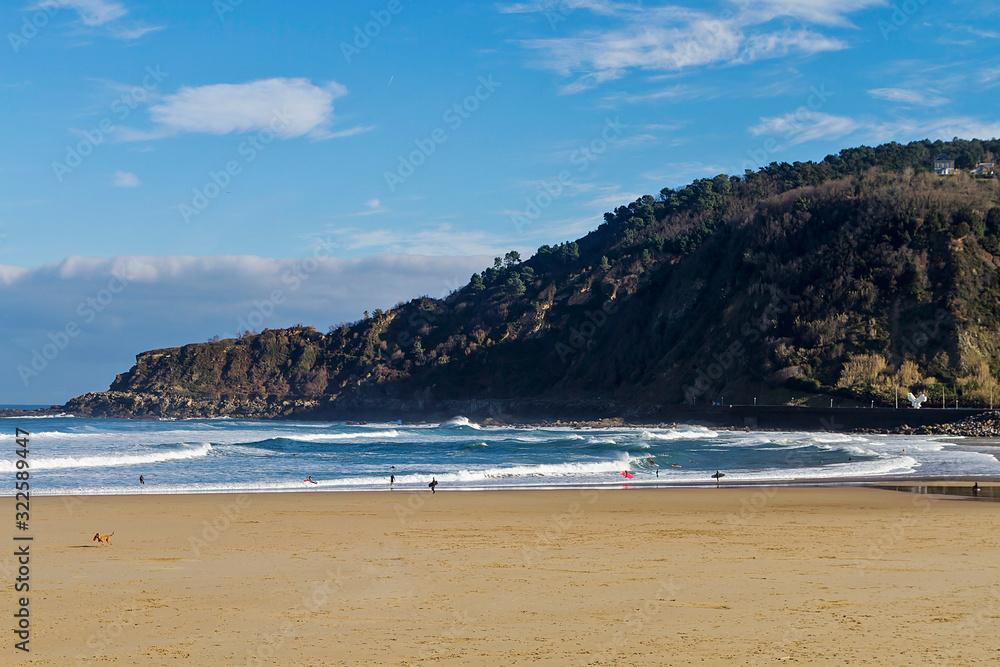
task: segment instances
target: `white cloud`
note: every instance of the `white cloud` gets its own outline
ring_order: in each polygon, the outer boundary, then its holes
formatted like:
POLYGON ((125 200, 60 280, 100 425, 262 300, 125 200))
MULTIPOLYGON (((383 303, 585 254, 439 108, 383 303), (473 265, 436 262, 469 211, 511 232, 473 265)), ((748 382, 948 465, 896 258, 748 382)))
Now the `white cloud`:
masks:
POLYGON ((587 207, 596 211, 611 211, 620 206, 626 206, 630 203, 635 201, 647 193, 622 191, 618 186, 606 186, 599 189, 598 195, 592 199, 587 203, 587 207))
POLYGON ((138 352, 206 340, 215 335, 233 337, 242 321, 258 323, 251 328, 282 328, 300 322, 324 332, 330 324, 359 319, 364 310, 392 307, 396 302, 427 294, 436 298, 467 282, 472 273, 492 264, 492 257, 466 257, 387 255, 355 259, 332 258, 325 251, 308 259, 277 259, 249 256, 129 256, 110 258, 68 257, 61 262, 28 268, 0 265, 0 295, 7 317, 0 320, 0 366, 11 380, 0 393, 0 403, 58 403, 85 392, 106 389, 116 375, 130 369, 138 352), (27 386, 19 380, 17 366, 30 365, 33 352, 52 342, 72 321, 80 330, 27 386), (113 280, 116 273, 126 280, 113 280))
POLYGON ((747 63, 762 59, 782 57, 786 56, 793 50, 808 54, 813 54, 826 51, 834 51, 846 49, 848 45, 841 40, 830 38, 808 30, 785 30, 780 32, 752 35, 747 38, 742 51, 735 62, 740 63, 747 63))
POLYGON ((990 84, 996 81, 1000 80, 1000 67, 995 67, 991 68, 986 68, 980 72, 978 78, 980 83, 985 84, 990 84))
MULTIPOLYGON (((744 64, 763 59, 784 57, 794 52, 808 55, 848 48, 846 42, 806 29, 769 29, 762 25, 777 15, 773 7, 766 13, 748 11, 728 18, 680 7, 667 6, 624 14, 621 18, 625 26, 606 30, 593 30, 569 37, 547 38, 521 41, 522 45, 540 54, 539 66, 576 79, 562 87, 561 93, 574 94, 620 78, 635 69, 657 72, 675 72, 713 65, 744 64)), ((834 14, 820 12, 817 5, 816 15, 828 23, 834 14)), ((859 5, 866 0, 855 0, 851 5, 859 5)))
POLYGON ((853 25, 845 15, 872 7, 885 6, 889 4, 887 0, 729 0, 734 4, 739 5, 752 20, 763 22, 782 17, 788 17, 819 25, 843 27, 849 27, 853 25))
POLYGON ((167 26, 135 26, 130 28, 112 27, 111 32, 112 36, 118 39, 129 41, 138 39, 147 34, 164 30, 167 26))
POLYGON ((899 119, 888 121, 867 118, 861 119, 801 110, 797 112, 774 117, 760 119, 760 123, 749 129, 755 135, 768 135, 779 137, 790 145, 795 145, 809 141, 820 140, 834 141, 850 135, 861 141, 879 143, 894 141, 902 143, 919 139, 950 140, 954 137, 988 139, 1000 137, 1000 122, 982 120, 969 117, 950 117, 923 119, 899 119))
POLYGON ((84 25, 91 27, 99 27, 123 17, 127 14, 127 9, 120 3, 103 0, 43 0, 29 9, 33 10, 38 9, 67 8, 77 11, 84 25))
POLYGON ((69 9, 75 11, 79 16, 81 23, 88 28, 105 28, 113 38, 129 41, 137 39, 149 33, 165 29, 166 26, 147 26, 139 24, 131 27, 121 26, 119 20, 123 18, 128 14, 128 10, 123 4, 106 0, 43 0, 28 8, 28 11, 45 10, 51 13, 60 9, 69 9))
POLYGON ((689 162, 670 163, 653 171, 644 172, 640 175, 642 179, 652 182, 659 189, 665 186, 685 185, 698 178, 711 178, 721 174, 727 173, 727 167, 714 164, 706 164, 699 161, 687 161, 689 162))
POLYGON ((819 139, 831 140, 840 138, 853 133, 862 127, 860 123, 846 116, 839 116, 802 109, 797 112, 769 118, 761 118, 759 124, 750 128, 751 132, 758 136, 764 134, 781 136, 792 145, 819 139))
POLYGON ((370 251, 382 253, 412 253, 416 255, 437 256, 494 256, 497 252, 504 253, 511 248, 494 235, 479 230, 467 231, 456 229, 449 224, 441 224, 436 226, 409 230, 332 227, 327 231, 335 240, 334 245, 350 251, 370 251))
POLYGON ((116 171, 114 175, 113 184, 116 187, 134 188, 139 186, 140 184, 139 180, 136 174, 122 171, 116 171))
POLYGON ((873 98, 896 102, 898 102, 913 106, 928 106, 932 107, 941 106, 947 103, 947 99, 929 90, 915 90, 899 88, 880 88, 867 91, 873 98))
POLYGON ((320 87, 303 78, 274 78, 241 84, 215 84, 196 87, 184 87, 172 95, 168 95, 148 109, 156 126, 150 133, 122 127, 119 137, 127 141, 155 139, 182 133, 204 133, 221 135, 234 132, 241 133, 269 129, 282 139, 307 135, 315 139, 323 139, 354 134, 371 128, 355 128, 335 133, 329 132, 334 120, 333 100, 347 94, 347 89, 334 81, 320 87))
POLYGON ((577 9, 585 9, 600 15, 613 15, 623 10, 632 9, 636 5, 606 0, 538 0, 533 2, 501 4, 497 6, 500 13, 511 14, 544 12, 565 15, 577 9))

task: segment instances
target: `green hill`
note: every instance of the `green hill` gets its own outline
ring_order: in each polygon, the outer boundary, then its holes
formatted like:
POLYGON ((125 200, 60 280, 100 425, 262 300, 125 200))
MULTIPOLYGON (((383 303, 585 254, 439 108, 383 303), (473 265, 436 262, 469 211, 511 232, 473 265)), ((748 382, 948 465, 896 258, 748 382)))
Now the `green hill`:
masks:
POLYGON ((965 172, 940 177, 930 171, 934 156, 948 152, 966 170, 985 154, 1000 154, 1000 141, 953 141, 852 148, 817 163, 774 163, 760 171, 698 180, 679 190, 666 189, 611 211, 597 229, 577 241, 542 247, 526 262, 511 252, 445 299, 418 298, 322 334, 309 326, 247 334, 241 338, 141 353, 135 366, 111 385, 111 392, 75 398, 65 408, 83 414, 226 414, 255 416, 347 414, 355 409, 417 411, 449 401, 533 400, 555 405, 615 403, 643 407, 682 402, 774 400, 830 394, 885 405, 909 391, 970 405, 989 405, 1000 366, 1000 187, 996 178, 978 179, 965 172))

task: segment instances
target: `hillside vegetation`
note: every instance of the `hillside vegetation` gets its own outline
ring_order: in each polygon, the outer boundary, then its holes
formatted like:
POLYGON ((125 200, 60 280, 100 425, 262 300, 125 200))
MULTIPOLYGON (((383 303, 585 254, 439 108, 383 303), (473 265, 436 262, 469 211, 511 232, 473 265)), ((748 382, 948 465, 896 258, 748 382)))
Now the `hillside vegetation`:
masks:
MULTIPOLYGON (((967 164, 988 153, 1000 154, 1000 141, 954 141, 852 148, 817 163, 775 163, 757 172, 698 180, 679 190, 666 189, 609 212, 596 230, 576 241, 541 248, 527 261, 510 252, 445 299, 417 298, 321 333, 310 327, 247 333, 244 337, 139 354, 136 365, 110 387, 118 395, 160 395, 216 407, 206 412, 226 414, 229 406, 253 400, 317 411, 362 400, 369 406, 405 401, 534 398, 559 403, 587 400, 647 405, 708 401, 745 402, 780 387, 803 396, 825 394, 889 404, 908 391, 967 405, 989 405, 1000 368, 1000 196, 997 179, 976 179, 964 172, 942 178, 929 171, 934 156, 945 151, 967 164)), ((88 395, 70 403, 82 412, 99 403, 112 414, 108 396, 88 395)))

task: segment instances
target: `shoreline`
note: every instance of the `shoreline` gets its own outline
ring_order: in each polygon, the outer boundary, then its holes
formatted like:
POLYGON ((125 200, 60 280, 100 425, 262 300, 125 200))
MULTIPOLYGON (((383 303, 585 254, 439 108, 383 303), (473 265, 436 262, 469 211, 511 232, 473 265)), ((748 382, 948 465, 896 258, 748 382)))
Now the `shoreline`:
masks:
MULTIPOLYGON (((834 477, 825 479, 743 480, 723 483, 717 487, 714 482, 684 481, 683 482, 641 481, 627 483, 567 483, 568 484, 504 485, 504 486, 440 486, 434 494, 429 493, 425 484, 397 485, 394 488, 308 487, 284 489, 234 488, 230 490, 208 489, 202 491, 156 491, 152 485, 140 490, 124 490, 120 492, 88 493, 46 493, 33 490, 33 496, 46 498, 133 497, 155 496, 156 497, 251 495, 322 494, 363 494, 436 495, 436 493, 559 492, 560 491, 700 490, 700 489, 740 489, 776 488, 775 489, 789 488, 837 489, 836 488, 885 488, 891 486, 970 486, 976 482, 982 489, 1000 485, 1000 475, 866 476, 866 477, 834 477)), ((0 495, 0 497, 12 497, 13 494, 0 495)))

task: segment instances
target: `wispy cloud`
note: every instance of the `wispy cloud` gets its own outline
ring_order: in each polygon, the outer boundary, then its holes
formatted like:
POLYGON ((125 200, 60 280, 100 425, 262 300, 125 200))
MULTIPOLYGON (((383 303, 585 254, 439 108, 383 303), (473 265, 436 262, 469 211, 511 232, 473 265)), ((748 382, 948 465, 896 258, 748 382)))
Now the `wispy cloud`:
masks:
POLYGON ((934 107, 941 106, 947 103, 947 98, 940 96, 929 89, 921 90, 915 90, 899 88, 880 88, 867 91, 869 95, 877 99, 901 103, 912 106, 925 106, 934 107))
POLYGON ((606 96, 604 100, 614 105, 620 102, 631 104, 643 104, 661 100, 678 101, 698 98, 704 100, 719 96, 719 90, 705 86, 697 86, 689 84, 677 84, 646 93, 616 93, 606 96))
POLYGON ((131 188, 139 187, 140 183, 138 176, 134 173, 122 171, 116 171, 113 178, 113 184, 116 187, 131 188))
POLYGON ((761 118, 758 124, 749 129, 755 135, 775 135, 782 136, 792 145, 820 139, 833 140, 852 134, 863 126, 852 118, 819 112, 798 112, 767 118, 761 118))
POLYGON ((186 133, 224 134, 268 130, 283 139, 307 135, 315 140, 356 134, 371 128, 353 128, 334 133, 329 129, 334 122, 333 100, 347 94, 347 89, 334 81, 318 87, 305 78, 274 78, 239 84, 215 84, 196 87, 184 87, 174 94, 165 96, 148 109, 155 126, 151 132, 122 128, 118 136, 127 141, 156 139, 186 133))
POLYGON ((327 231, 334 240, 334 244, 348 251, 369 251, 381 253, 411 253, 416 255, 441 256, 463 255, 474 256, 492 256, 499 252, 505 252, 506 243, 495 236, 479 230, 464 231, 449 224, 441 224, 412 230, 351 228, 343 227, 331 228, 327 231))
MULTIPOLYGON (((788 17, 823 26, 850 27, 846 14, 883 3, 883 0, 847 0, 837 3, 825 0, 739 0, 740 10, 717 15, 677 6, 623 10, 608 3, 600 3, 600 12, 616 19, 618 25, 605 29, 592 29, 566 37, 521 40, 524 47, 538 54, 535 65, 575 79, 560 88, 563 94, 578 93, 620 78, 634 70, 657 72, 680 72, 706 66, 747 64, 765 59, 782 58, 794 53, 807 55, 847 49, 848 43, 808 28, 775 27, 773 23, 776 18, 788 17)), ((518 12, 541 11, 549 4, 540 2, 515 5, 518 12)), ((512 12, 510 5, 500 11, 512 12)))
POLYGON ((889 4, 887 0, 730 0, 731 3, 742 8, 749 20, 764 22, 779 18, 791 18, 818 25, 841 27, 853 27, 852 23, 847 19, 846 15, 872 7, 885 6, 889 4))
POLYGON ((508 14, 554 12, 567 13, 579 9, 584 9, 600 15, 615 15, 622 11, 637 8, 634 4, 604 0, 538 0, 533 2, 511 3, 504 3, 497 5, 498 12, 508 14))
POLYGON ((160 31, 166 29, 166 26, 147 26, 141 25, 128 28, 122 27, 117 27, 113 26, 110 28, 111 34, 114 38, 126 41, 130 41, 138 39, 147 34, 160 31))
POLYGON ((137 39, 149 33, 165 29, 166 26, 148 26, 140 24, 132 26, 121 26, 121 20, 128 14, 128 10, 123 4, 106 0, 43 0, 27 8, 29 11, 46 10, 69 9, 77 13, 82 24, 87 28, 106 28, 109 34, 114 38, 129 41, 137 39))
POLYGON ((123 17, 127 14, 128 10, 120 3, 103 0, 44 0, 29 8, 30 10, 64 8, 72 9, 78 13, 83 24, 90 27, 99 27, 123 17))
POLYGON ((641 173, 641 178, 659 186, 658 190, 665 186, 680 184, 687 184, 698 178, 709 178, 727 172, 727 167, 714 164, 706 164, 698 161, 671 163, 652 171, 641 173))
POLYGON ((887 121, 867 118, 861 119, 818 112, 798 112, 767 118, 761 118, 758 124, 749 129, 755 136, 768 135, 780 137, 790 146, 816 140, 834 141, 849 136, 868 142, 910 141, 928 138, 934 140, 949 140, 955 137, 989 139, 1000 137, 1000 122, 958 116, 926 119, 910 119, 904 118, 887 121))

